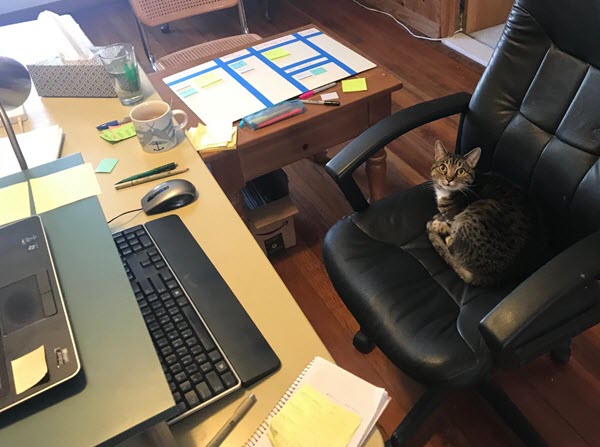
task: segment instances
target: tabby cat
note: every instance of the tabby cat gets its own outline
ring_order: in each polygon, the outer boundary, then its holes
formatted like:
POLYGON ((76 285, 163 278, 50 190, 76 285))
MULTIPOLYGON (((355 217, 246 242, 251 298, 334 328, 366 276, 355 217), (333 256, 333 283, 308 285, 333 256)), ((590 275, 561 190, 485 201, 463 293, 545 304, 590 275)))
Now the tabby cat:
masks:
POLYGON ((466 283, 478 286, 493 286, 509 280, 517 274, 515 267, 517 259, 533 235, 535 214, 525 193, 504 178, 494 174, 476 174, 475 169, 481 154, 481 148, 474 149, 465 155, 449 154, 441 142, 437 141, 435 145, 435 159, 431 171, 439 213, 427 224, 429 238, 438 253, 466 283))

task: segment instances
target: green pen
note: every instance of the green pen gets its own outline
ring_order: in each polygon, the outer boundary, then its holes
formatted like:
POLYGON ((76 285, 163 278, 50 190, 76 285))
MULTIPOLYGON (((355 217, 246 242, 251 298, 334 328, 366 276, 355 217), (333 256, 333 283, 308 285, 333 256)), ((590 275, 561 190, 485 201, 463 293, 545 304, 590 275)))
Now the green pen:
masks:
POLYGON ((152 175, 175 169, 179 164, 173 162, 138 174, 125 178, 114 184, 117 185, 126 182, 146 177, 152 175))

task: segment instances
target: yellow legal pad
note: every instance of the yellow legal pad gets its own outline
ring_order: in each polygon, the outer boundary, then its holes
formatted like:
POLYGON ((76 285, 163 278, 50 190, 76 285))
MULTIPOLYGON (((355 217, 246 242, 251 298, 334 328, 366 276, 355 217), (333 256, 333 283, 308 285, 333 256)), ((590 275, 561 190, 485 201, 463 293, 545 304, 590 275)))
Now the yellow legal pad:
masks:
POLYGON ((39 214, 95 195, 99 195, 101 191, 96 179, 95 173, 90 163, 86 163, 81 165, 39 178, 35 178, 30 180, 36 211, 39 214))
POLYGON ((30 203, 28 183, 25 182, 20 183, 5 187, 0 189, 0 225, 2 225, 31 216, 30 207, 30 203))
POLYGON ((350 79, 342 81, 342 89, 344 93, 363 91, 367 91, 367 84, 365 78, 358 78, 356 79, 350 79))
POLYGON ((267 434, 274 447, 346 447, 350 441, 354 433, 361 423, 361 419, 358 415, 331 401, 323 394, 310 385, 302 385, 282 408, 280 412, 274 416, 270 423, 270 428, 267 434))

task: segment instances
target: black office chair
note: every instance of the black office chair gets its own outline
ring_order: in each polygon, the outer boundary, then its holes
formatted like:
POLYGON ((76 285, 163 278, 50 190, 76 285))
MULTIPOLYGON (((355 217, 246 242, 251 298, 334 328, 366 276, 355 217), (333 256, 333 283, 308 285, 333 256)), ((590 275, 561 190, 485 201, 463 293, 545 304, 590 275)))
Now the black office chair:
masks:
POLYGON ((387 446, 401 447, 440 402, 448 389, 475 386, 528 445, 546 445, 499 387, 489 380, 496 369, 522 365, 549 351, 557 362, 568 362, 571 338, 600 321, 600 288, 596 278, 600 271, 600 71, 600 0, 516 0, 502 38, 473 96, 461 93, 416 105, 396 113, 364 132, 327 164, 327 172, 334 178, 356 212, 335 224, 325 237, 323 257, 332 283, 361 327, 353 342, 361 352, 369 352, 375 345, 404 372, 428 388, 388 440, 387 446), (545 214, 552 251, 547 263, 521 283, 499 288, 479 288, 466 285, 439 257, 429 242, 424 226, 436 212, 432 188, 423 184, 369 205, 351 176, 357 167, 395 138, 421 125, 454 114, 461 114, 456 150, 462 154, 477 146, 483 147, 479 170, 503 174, 526 189, 545 214))

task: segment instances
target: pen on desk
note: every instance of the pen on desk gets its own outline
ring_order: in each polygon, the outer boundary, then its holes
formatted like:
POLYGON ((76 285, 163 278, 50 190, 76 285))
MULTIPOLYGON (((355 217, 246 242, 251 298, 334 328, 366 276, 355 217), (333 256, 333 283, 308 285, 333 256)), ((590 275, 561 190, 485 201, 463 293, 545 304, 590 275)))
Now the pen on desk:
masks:
POLYGON ((159 179, 176 175, 187 172, 190 168, 183 168, 183 169, 167 171, 144 177, 122 183, 116 184, 114 188, 118 190, 141 184, 159 179))
POLYGON ((178 163, 173 162, 166 164, 138 174, 125 178, 114 184, 116 185, 130 181, 135 180, 146 177, 163 172, 171 171, 178 167, 178 163))
POLYGON ((286 119, 302 113, 303 109, 299 108, 298 109, 294 109, 284 114, 275 117, 266 121, 261 122, 257 127, 257 129, 259 129, 286 119))
POLYGON ((106 130, 111 126, 115 126, 131 122, 131 118, 129 117, 124 117, 123 119, 119 120, 115 120, 96 126, 97 130, 101 131, 102 130, 106 130))
POLYGON ((326 100, 328 101, 316 100, 302 100, 303 103, 306 104, 324 105, 327 106, 340 106, 340 102, 338 101, 334 101, 326 100))
POLYGON ((205 447, 218 447, 223 441, 230 433, 237 424, 254 404, 256 402, 256 398, 254 394, 250 394, 238 407, 230 418, 214 437, 205 447))
POLYGON ((332 82, 323 86, 304 93, 299 96, 299 99, 306 99, 311 97, 320 92, 335 86, 338 84, 336 82, 332 82))

